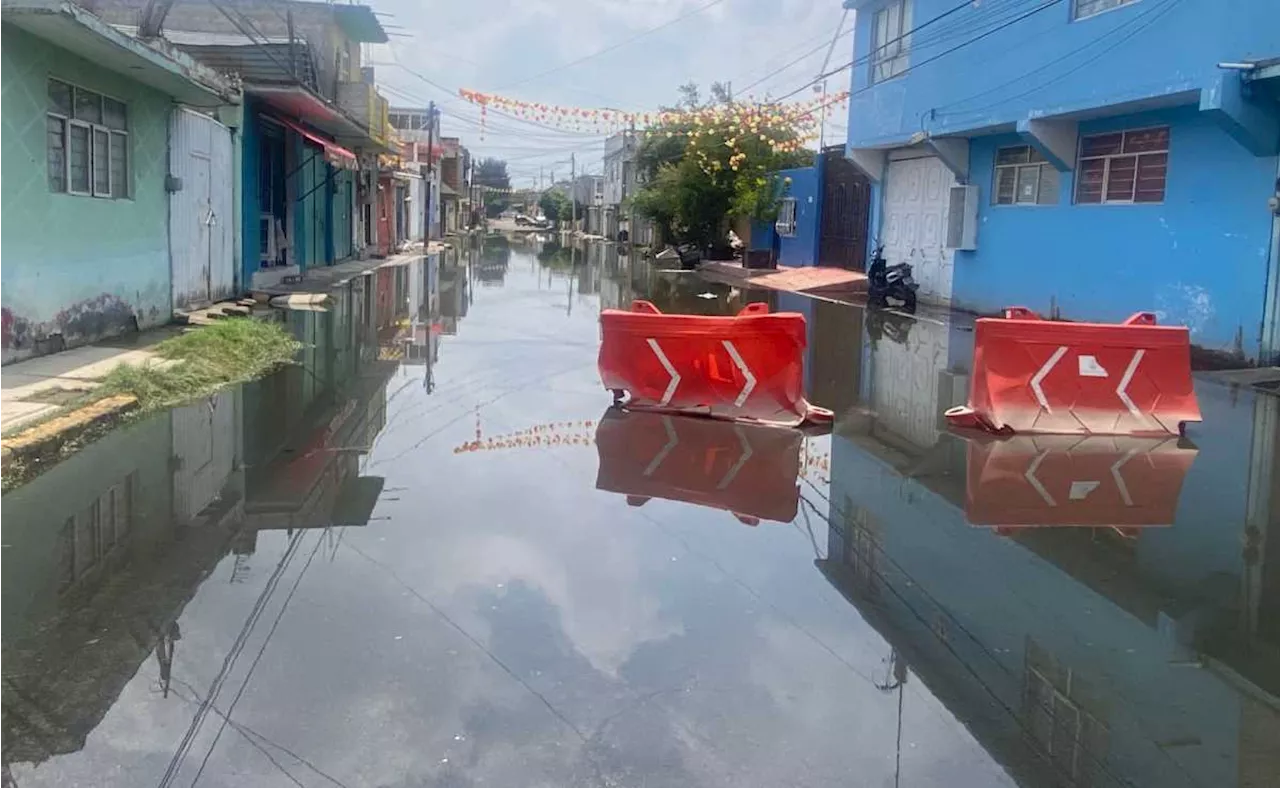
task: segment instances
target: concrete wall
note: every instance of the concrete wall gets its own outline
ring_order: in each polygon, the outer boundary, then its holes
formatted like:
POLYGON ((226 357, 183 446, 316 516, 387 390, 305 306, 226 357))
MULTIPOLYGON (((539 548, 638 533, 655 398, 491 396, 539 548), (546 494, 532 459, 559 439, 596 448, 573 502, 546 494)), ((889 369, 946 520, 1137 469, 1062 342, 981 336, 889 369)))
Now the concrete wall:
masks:
MULTIPOLYGON (((1280 53, 1280 3, 1267 0, 1143 0, 1073 22, 1073 2, 1058 3, 949 55, 942 53, 1032 7, 1011 10, 996 4, 976 4, 930 22, 955 7, 946 0, 912 0, 912 33, 906 73, 878 84, 870 84, 871 63, 858 60, 853 71, 848 140, 856 160, 876 167, 866 148, 903 146, 913 134, 969 136, 944 142, 961 181, 980 187, 977 251, 956 251, 951 297, 956 306, 987 313, 1015 303, 1073 320, 1117 321, 1139 310, 1155 311, 1164 323, 1188 325, 1196 346, 1257 360, 1265 354, 1264 302, 1269 280, 1268 259, 1273 223, 1265 201, 1274 193, 1280 145, 1280 108, 1261 86, 1246 90, 1237 71, 1217 68, 1219 62, 1268 58, 1280 53), (1169 124, 1171 136, 1166 194, 1162 203, 1137 205, 1073 205, 1077 135, 1169 124), (1058 204, 1047 206, 992 206, 993 160, 998 146, 1036 144, 1060 170, 1058 204)), ((876 14, 889 0, 859 0, 854 53, 869 53, 876 14)), ((872 228, 880 228, 886 182, 873 188, 872 228)))
MULTIPOLYGON (((1013 123, 1035 113, 1050 114, 1209 87, 1224 77, 1216 63, 1274 57, 1280 50, 1275 31, 1280 29, 1280 4, 1272 0, 1144 0, 1082 20, 1071 22, 1072 1, 1057 3, 1005 29, 928 63, 923 62, 1036 6, 1012 9, 1002 4, 975 3, 913 34, 907 73, 868 89, 871 64, 858 59, 853 70, 847 139, 852 147, 897 143, 922 130, 938 134, 1013 123)), ((852 57, 863 57, 870 52, 875 12, 889 0, 858 1, 852 57)), ((915 28, 955 7, 953 0, 910 0, 915 28)))
POLYGON ((796 199, 796 227, 794 235, 784 235, 779 238, 779 264, 796 267, 816 265, 818 256, 822 185, 822 175, 819 167, 808 167, 778 171, 777 176, 781 182, 782 197, 796 199))
POLYGON ((167 227, 168 199, 165 187, 170 98, 5 24, 0 48, 3 65, 3 168, 8 174, 0 186, 4 206, 2 287, 4 364, 58 348, 43 341, 59 333, 67 346, 81 345, 112 334, 167 323, 171 316, 171 284, 167 227), (47 81, 51 76, 127 102, 132 186, 130 199, 105 199, 51 192, 47 178, 47 81))
POLYGON ((992 205, 994 156, 998 147, 1022 144, 1014 134, 975 137, 970 143, 970 176, 980 189, 978 250, 954 253, 953 303, 980 312, 995 312, 1009 305, 1026 305, 1047 315, 1056 310, 1070 319, 1118 321, 1139 310, 1155 311, 1163 323, 1188 325, 1198 346, 1258 356, 1271 227, 1264 200, 1273 192, 1278 159, 1252 155, 1194 106, 1081 122, 1080 134, 1167 124, 1172 128, 1165 200, 1155 205, 1073 205, 1074 173, 1062 173, 1057 205, 992 205))

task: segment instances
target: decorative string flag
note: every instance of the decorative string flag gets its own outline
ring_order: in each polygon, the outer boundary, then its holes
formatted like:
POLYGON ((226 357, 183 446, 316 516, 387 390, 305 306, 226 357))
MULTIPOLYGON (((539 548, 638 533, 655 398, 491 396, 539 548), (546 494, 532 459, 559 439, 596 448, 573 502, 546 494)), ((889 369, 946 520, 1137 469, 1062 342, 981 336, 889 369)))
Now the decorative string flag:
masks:
POLYGON ((569 130, 608 133, 630 128, 657 130, 666 127, 694 125, 694 130, 686 132, 668 131, 667 134, 687 133, 696 138, 698 126, 713 126, 727 122, 759 136, 768 143, 772 138, 771 130, 789 130, 803 141, 777 140, 777 150, 798 149, 805 142, 815 138, 819 112, 833 107, 847 109, 850 93, 843 91, 805 101, 786 103, 757 102, 752 99, 690 110, 641 112, 627 112, 615 109, 568 106, 526 101, 501 95, 460 88, 459 97, 480 107, 482 132, 489 108, 510 116, 569 130))

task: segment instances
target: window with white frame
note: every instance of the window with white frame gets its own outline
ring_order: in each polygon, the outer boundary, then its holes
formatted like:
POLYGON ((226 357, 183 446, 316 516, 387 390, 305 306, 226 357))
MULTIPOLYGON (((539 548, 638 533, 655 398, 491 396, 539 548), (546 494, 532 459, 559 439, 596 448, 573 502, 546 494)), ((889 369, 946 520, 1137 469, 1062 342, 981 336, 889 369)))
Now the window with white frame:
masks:
POLYGON ((1121 203, 1159 203, 1164 201, 1167 175, 1170 134, 1169 126, 1085 136, 1081 138, 1075 185, 1075 203, 1082 204, 1121 203))
POLYGON ((910 0, 893 0, 888 5, 876 12, 873 21, 872 35, 871 82, 876 83, 890 79, 906 71, 908 67, 909 39, 912 12, 910 0))
POLYGON ((1132 3, 1138 0, 1073 0, 1072 18, 1077 20, 1093 16, 1108 10, 1132 3))
POLYGON ((1059 178, 1057 169, 1045 160, 1041 154, 1029 145, 998 148, 996 153, 992 203, 998 205, 1049 205, 1058 203, 1059 178))
POLYGON ((775 223, 775 229, 778 234, 782 236, 794 236, 796 233, 796 222, 797 202, 795 198, 788 197, 782 199, 779 206, 778 217, 775 223))
POLYGON ((126 105, 121 101, 50 78, 48 82, 47 145, 48 184, 51 191, 79 195, 119 199, 130 197, 129 142, 126 105))

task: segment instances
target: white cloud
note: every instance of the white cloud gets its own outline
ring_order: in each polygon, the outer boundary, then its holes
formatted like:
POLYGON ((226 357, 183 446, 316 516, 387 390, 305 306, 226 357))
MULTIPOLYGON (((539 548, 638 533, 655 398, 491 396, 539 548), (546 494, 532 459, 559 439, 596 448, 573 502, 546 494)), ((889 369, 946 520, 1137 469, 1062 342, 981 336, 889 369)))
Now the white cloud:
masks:
MULTIPOLYGON (((826 48, 844 11, 837 0, 727 0, 704 9, 709 0, 471 0, 465 3, 421 4, 411 0, 374 0, 373 5, 395 36, 390 45, 371 48, 371 59, 378 64, 377 78, 394 104, 443 102, 445 133, 460 136, 475 153, 509 158, 514 175, 525 176, 575 151, 587 167, 598 166, 601 150, 600 138, 560 134, 490 114, 482 142, 477 109, 452 95, 459 86, 528 100, 565 105, 651 110, 676 98, 678 86, 691 80, 705 87, 714 81, 731 81, 737 94, 778 95, 804 85, 819 71, 826 48), (551 70, 637 36, 692 11, 689 17, 568 69, 551 70), (806 58, 746 91, 747 86, 807 52, 806 58), (410 70, 448 90, 449 94, 412 74, 410 70)), ((840 40, 831 59, 834 65, 849 59, 850 38, 840 40)), ((844 77, 837 77, 830 89, 842 89, 844 77)))

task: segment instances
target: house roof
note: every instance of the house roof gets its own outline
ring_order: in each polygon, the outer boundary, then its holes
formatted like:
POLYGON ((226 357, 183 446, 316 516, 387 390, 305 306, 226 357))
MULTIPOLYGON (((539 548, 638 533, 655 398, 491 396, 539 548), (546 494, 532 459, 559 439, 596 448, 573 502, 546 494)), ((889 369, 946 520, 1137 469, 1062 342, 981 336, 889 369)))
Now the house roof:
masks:
POLYGON ((207 44, 185 42, 203 34, 187 34, 183 37, 173 33, 171 37, 180 48, 213 70, 227 74, 238 74, 242 80, 248 83, 271 84, 291 84, 300 82, 313 88, 317 85, 317 76, 309 48, 304 41, 295 41, 292 48, 288 42, 256 42, 207 44), (291 53, 296 59, 296 75, 290 68, 291 53))
POLYGON ((78 5, 64 0, 4 0, 3 20, 58 47, 68 50, 101 67, 153 88, 191 106, 210 107, 239 102, 239 92, 233 82, 197 62, 189 55, 162 42, 147 43, 127 35, 78 5))

